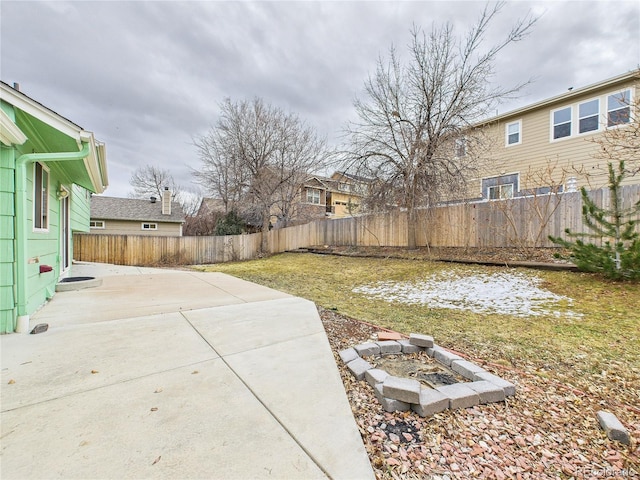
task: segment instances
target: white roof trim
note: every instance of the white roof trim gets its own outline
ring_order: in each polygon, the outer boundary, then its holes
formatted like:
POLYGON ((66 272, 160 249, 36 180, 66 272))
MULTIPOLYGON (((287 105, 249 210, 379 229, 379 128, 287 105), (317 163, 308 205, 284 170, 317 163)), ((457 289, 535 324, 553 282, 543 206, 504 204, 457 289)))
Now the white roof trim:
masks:
POLYGON ((492 117, 484 121, 479 122, 475 125, 481 126, 511 117, 519 116, 526 112, 551 105, 563 102, 568 102, 572 98, 589 93, 596 90, 600 90, 612 86, 617 85, 634 80, 640 80, 640 69, 634 70, 600 82, 566 92, 544 100, 492 117))
POLYGON ((4 111, 0 109, 0 141, 7 146, 16 145, 21 145, 26 142, 27 138, 26 136, 4 111))
MULTIPOLYGON (((77 142, 78 148, 82 148, 82 142, 89 143, 90 153, 84 160, 85 165, 96 193, 102 193, 108 185, 106 162, 106 152, 104 144, 95 140, 93 133, 84 130, 79 126, 22 93, 0 82, 0 98, 20 110, 49 125, 77 142)), ((12 142, 16 144, 22 144, 28 139, 3 111, 2 112, 13 126, 25 138, 20 142, 12 142)), ((3 119, 2 126, 2 133, 4 136, 4 117, 0 117, 3 119)))
POLYGON ((54 128, 77 141, 79 147, 81 146, 80 133, 82 128, 36 101, 16 90, 7 86, 3 83, 0 83, 0 98, 8 103, 54 128))

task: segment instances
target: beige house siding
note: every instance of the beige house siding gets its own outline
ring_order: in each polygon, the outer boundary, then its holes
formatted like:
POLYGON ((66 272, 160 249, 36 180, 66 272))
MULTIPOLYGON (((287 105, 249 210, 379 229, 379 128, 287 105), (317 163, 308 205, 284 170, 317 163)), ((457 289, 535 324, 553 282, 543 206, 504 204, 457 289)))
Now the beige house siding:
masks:
POLYGON ((331 192, 331 198, 332 218, 343 218, 358 213, 362 198, 349 193, 337 192, 331 192))
MULTIPOLYGON (((499 117, 499 120, 486 127, 489 149, 488 160, 479 177, 470 183, 470 197, 475 198, 487 193, 482 191, 482 179, 519 173, 519 191, 548 186, 554 184, 566 189, 569 177, 575 177, 577 189, 583 186, 591 189, 605 187, 608 182, 607 160, 597 157, 599 145, 593 141, 601 137, 606 130, 607 106, 607 96, 627 89, 631 89, 631 99, 632 105, 640 91, 640 82, 637 78, 627 80, 615 85, 608 84, 599 89, 591 89, 583 94, 575 95, 542 105, 529 110, 525 109, 499 117), (582 134, 578 133, 578 104, 594 99, 599 99, 599 116, 600 122, 598 130, 582 134), (572 134, 568 137, 553 139, 553 112, 564 107, 572 107, 572 134), (521 120, 520 143, 507 146, 506 126, 521 120)), ((628 177, 624 184, 640 183, 640 178, 628 177)), ((631 128, 627 125, 613 128, 631 128)), ((631 117, 638 118, 637 113, 631 117)))
POLYGON ((104 228, 91 227, 91 233, 102 234, 135 235, 160 236, 182 236, 182 225, 178 223, 167 223, 148 221, 150 222, 118 220, 104 220, 97 218, 92 218, 90 222, 104 222, 104 228), (142 223, 155 223, 157 226, 157 230, 146 230, 142 229, 142 223))

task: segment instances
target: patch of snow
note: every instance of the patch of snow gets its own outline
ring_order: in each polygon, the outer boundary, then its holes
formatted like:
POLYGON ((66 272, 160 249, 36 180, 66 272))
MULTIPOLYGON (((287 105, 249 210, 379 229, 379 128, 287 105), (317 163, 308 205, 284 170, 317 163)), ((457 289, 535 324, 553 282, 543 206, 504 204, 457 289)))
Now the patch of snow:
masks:
POLYGON ((563 316, 575 317, 580 315, 561 307, 560 303, 572 304, 572 298, 559 295, 539 287, 542 281, 539 277, 518 272, 477 273, 462 276, 451 270, 445 270, 424 280, 413 282, 402 282, 382 281, 354 288, 353 292, 362 294, 392 303, 423 304, 429 307, 462 310, 469 310, 476 313, 494 313, 511 315, 521 317, 551 315, 558 317, 563 316))

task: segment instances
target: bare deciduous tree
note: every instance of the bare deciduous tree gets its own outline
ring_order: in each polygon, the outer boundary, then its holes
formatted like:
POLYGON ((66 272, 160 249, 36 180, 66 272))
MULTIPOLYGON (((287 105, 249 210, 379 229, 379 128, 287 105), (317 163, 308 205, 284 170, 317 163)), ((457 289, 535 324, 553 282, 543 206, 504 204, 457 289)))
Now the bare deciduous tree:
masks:
POLYGON ((403 65, 394 47, 390 49, 388 60, 379 59, 375 73, 365 83, 366 98, 354 101, 359 120, 348 125, 350 169, 356 170, 359 174, 377 180, 373 183, 372 198, 379 207, 398 206, 408 211, 408 247, 416 248, 416 208, 430 205, 447 195, 464 188, 466 180, 476 173, 482 145, 481 129, 471 127, 491 114, 499 102, 515 94, 523 85, 511 88, 493 87, 490 82, 494 72, 494 62, 500 51, 508 45, 523 39, 536 20, 529 16, 517 22, 502 41, 484 50, 483 46, 489 25, 503 6, 498 4, 493 7, 487 6, 476 23, 463 38, 455 37, 452 25, 436 26, 428 33, 414 26, 412 30, 408 61, 403 65))
POLYGON ((146 165, 136 169, 132 175, 129 182, 134 189, 130 196, 133 198, 147 198, 153 195, 159 199, 162 198, 162 193, 167 186, 172 193, 172 197, 175 201, 180 193, 181 189, 176 183, 169 170, 163 169, 153 165, 146 165))
MULTIPOLYGON (((273 214, 286 225, 294 213, 294 204, 301 186, 308 175, 321 168, 327 158, 327 149, 324 141, 296 115, 267 104, 260 97, 250 101, 233 102, 227 98, 221 105, 221 115, 215 126, 205 135, 194 140, 202 165, 201 170, 194 172, 196 179, 207 192, 223 200, 227 211, 234 209, 246 217, 257 216, 264 232, 268 231, 273 214)), ((266 249, 266 235, 261 248, 266 249)))

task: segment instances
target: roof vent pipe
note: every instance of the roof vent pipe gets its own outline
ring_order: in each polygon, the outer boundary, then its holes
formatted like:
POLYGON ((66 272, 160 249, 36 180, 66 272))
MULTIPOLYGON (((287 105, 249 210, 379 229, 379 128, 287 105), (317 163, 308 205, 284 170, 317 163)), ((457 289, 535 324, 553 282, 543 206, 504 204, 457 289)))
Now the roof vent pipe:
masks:
POLYGON ((14 82, 13 84, 13 88, 18 91, 20 91, 20 84, 18 82, 14 82))

